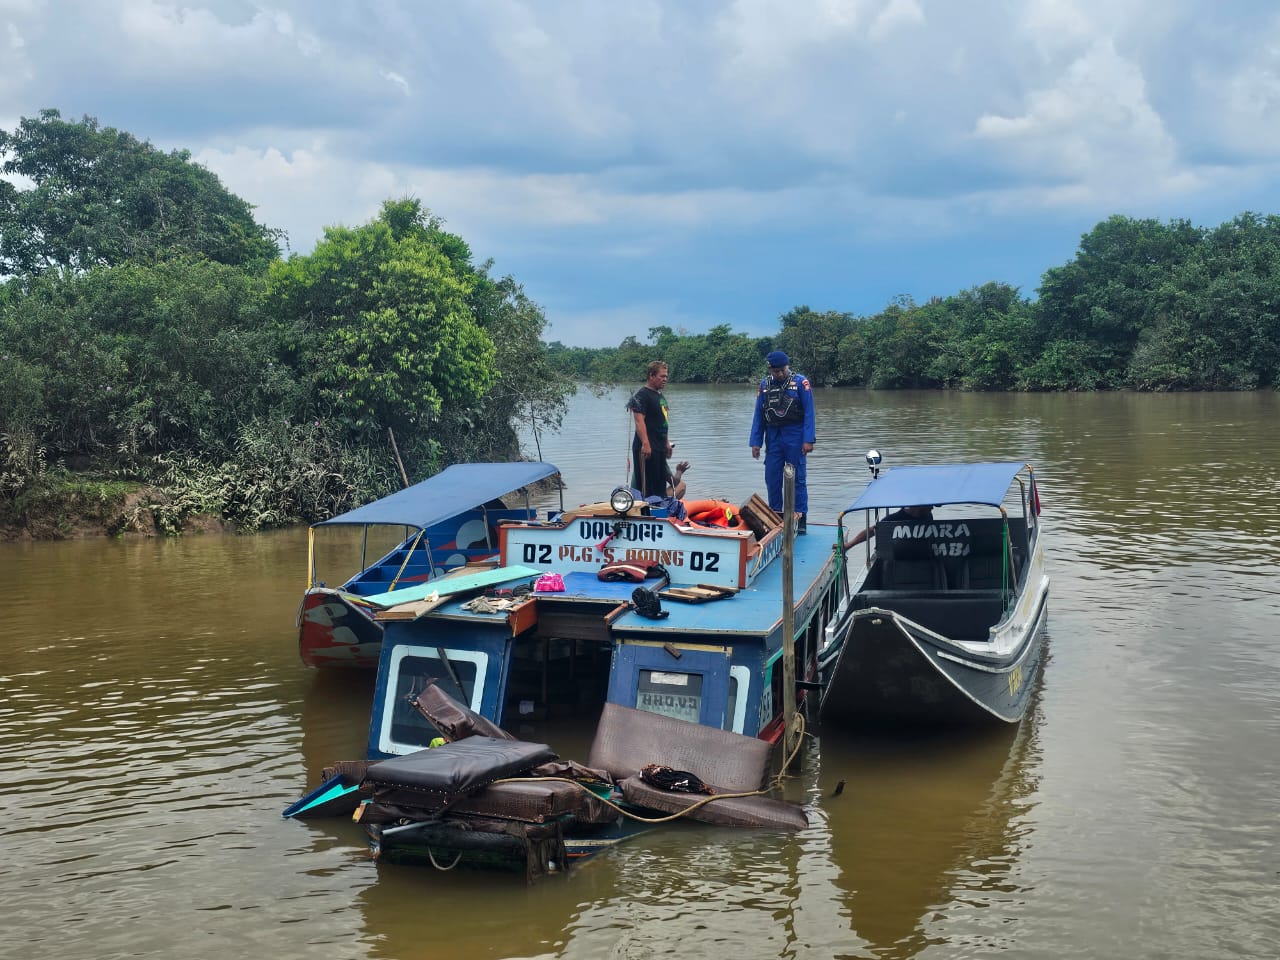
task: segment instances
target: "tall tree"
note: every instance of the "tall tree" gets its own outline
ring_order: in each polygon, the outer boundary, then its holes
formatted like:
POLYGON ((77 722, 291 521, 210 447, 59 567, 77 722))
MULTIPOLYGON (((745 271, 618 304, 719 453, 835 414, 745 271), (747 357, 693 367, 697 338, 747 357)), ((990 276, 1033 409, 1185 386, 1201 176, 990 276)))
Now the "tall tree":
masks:
POLYGON ((405 450, 412 450, 416 473, 423 475, 438 467, 443 448, 432 430, 448 418, 477 405, 496 381, 495 343, 477 319, 469 301, 478 280, 464 243, 447 241, 438 221, 414 201, 389 201, 375 220, 358 228, 328 228, 313 253, 273 264, 268 281, 268 301, 291 343, 290 364, 310 378, 315 406, 344 423, 354 436, 370 439, 382 436, 388 427, 395 429, 405 450))
POLYGON ((29 276, 60 268, 81 271, 143 258, 194 253, 227 265, 261 267, 279 256, 279 233, 255 222, 250 204, 226 190, 214 173, 192 162, 188 151, 163 152, 128 133, 99 125, 95 118, 66 122, 57 110, 47 108, 35 118, 23 118, 13 132, 0 131, 0 172, 20 178, 17 184, 0 180, 0 275, 29 276))

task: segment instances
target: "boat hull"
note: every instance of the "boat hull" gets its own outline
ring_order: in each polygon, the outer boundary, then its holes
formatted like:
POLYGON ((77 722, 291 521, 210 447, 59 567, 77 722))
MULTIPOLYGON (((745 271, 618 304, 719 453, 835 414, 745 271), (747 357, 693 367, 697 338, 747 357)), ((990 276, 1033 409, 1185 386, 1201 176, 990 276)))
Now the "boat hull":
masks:
POLYGON ((299 621, 299 653, 303 663, 311 667, 376 670, 382 646, 383 627, 373 619, 373 609, 352 602, 339 591, 330 588, 319 587, 308 590, 303 599, 299 621))
POLYGON ((848 725, 876 721, 918 725, 1016 723, 1024 716, 1043 656, 1048 591, 1044 591, 1021 632, 1006 645, 1007 653, 981 649, 981 644, 955 642, 889 609, 871 608, 851 612, 823 662, 823 694, 819 713, 823 724, 848 725))

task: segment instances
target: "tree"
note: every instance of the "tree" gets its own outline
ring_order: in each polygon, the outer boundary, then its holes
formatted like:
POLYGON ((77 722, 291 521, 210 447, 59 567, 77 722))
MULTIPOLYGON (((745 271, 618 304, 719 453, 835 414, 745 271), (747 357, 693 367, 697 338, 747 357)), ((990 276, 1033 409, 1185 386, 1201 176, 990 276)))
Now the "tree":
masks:
POLYGON ((1041 370, 1033 379, 1041 384, 1062 383, 1061 375, 1073 369, 1086 379, 1067 388, 1085 389, 1122 385, 1124 369, 1136 347, 1142 330, 1152 323, 1153 293, 1162 286, 1202 240, 1202 232, 1185 220, 1163 223, 1112 215, 1083 237, 1074 261, 1044 273, 1037 310, 1037 334, 1044 353, 1051 353, 1068 364, 1052 370, 1039 363, 1041 370))
POLYGON ((97 120, 64 121, 57 110, 46 109, 36 118, 23 118, 13 132, 0 131, 0 172, 32 182, 28 189, 0 180, 0 275, 31 276, 59 268, 81 271, 141 259, 197 253, 215 262, 258 269, 279 256, 279 232, 257 224, 250 205, 225 189, 214 173, 192 162, 188 151, 163 152, 123 131, 99 127, 97 120))
POLYGON ((370 441, 392 427, 401 438, 402 452, 412 451, 418 473, 427 473, 439 466, 441 447, 432 430, 449 416, 476 406, 496 380, 494 342, 474 316, 469 299, 476 284, 476 274, 462 258, 463 243, 441 243, 440 223, 415 201, 406 201, 416 213, 405 222, 406 200, 390 201, 377 219, 359 228, 330 227, 312 254, 271 265, 267 299, 290 344, 289 362, 310 380, 313 406, 343 421, 353 435, 370 441))
MULTIPOLYGON (((571 377, 556 369, 541 338, 546 325, 545 315, 510 275, 495 281, 488 276, 488 263, 479 272, 469 299, 477 321, 495 345, 496 381, 476 409, 462 414, 472 429, 461 429, 461 422, 445 434, 465 443, 478 455, 495 456, 503 452, 512 458, 519 453, 512 420, 527 417, 536 440, 541 429, 558 429, 567 409, 567 398, 577 390, 571 377)), ((451 459, 475 459, 459 445, 450 450, 451 459)))
MULTIPOLYGON (((260 321, 260 282, 241 271, 194 256, 155 263, 135 263, 78 274, 54 272, 33 279, 0 310, 0 352, 19 369, 33 371, 41 389, 38 403, 28 390, 21 391, 23 416, 38 428, 38 439, 56 455, 86 455, 110 459, 177 449, 224 452, 231 446, 241 423, 259 412, 288 402, 295 388, 286 370, 271 367, 275 333, 260 321)), ((6 409, 17 410, 6 392, 6 409)))

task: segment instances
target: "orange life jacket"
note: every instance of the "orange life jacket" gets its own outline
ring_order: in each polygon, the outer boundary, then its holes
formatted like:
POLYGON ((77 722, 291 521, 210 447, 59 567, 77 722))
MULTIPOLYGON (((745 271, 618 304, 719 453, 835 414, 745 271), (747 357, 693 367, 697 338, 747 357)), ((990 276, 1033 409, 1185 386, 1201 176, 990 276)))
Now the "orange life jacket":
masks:
POLYGON ((708 525, 712 525, 727 528, 734 528, 742 526, 742 521, 739 515, 736 505, 728 501, 710 499, 704 500, 684 501, 688 521, 708 525))

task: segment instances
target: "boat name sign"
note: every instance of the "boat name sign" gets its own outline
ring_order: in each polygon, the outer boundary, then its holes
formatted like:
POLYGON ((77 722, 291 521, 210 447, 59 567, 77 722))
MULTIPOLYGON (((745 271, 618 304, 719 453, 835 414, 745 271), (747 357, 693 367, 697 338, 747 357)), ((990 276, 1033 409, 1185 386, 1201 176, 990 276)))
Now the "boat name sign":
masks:
POLYGON ((579 518, 563 530, 540 527, 505 527, 507 542, 505 562, 558 571, 596 571, 605 564, 621 560, 647 560, 666 566, 672 580, 679 581, 683 572, 696 574, 698 582, 738 588, 740 544, 736 541, 717 543, 709 538, 685 536, 664 521, 629 520, 621 523, 608 520, 579 518))
POLYGON ((967 523, 932 522, 925 524, 895 526, 892 539, 929 540, 934 555, 942 557, 957 557, 969 555, 972 549, 968 539, 972 534, 967 523))

